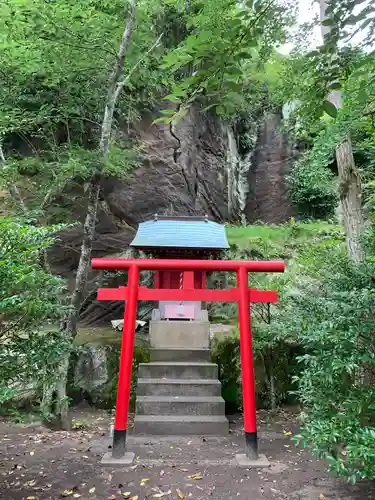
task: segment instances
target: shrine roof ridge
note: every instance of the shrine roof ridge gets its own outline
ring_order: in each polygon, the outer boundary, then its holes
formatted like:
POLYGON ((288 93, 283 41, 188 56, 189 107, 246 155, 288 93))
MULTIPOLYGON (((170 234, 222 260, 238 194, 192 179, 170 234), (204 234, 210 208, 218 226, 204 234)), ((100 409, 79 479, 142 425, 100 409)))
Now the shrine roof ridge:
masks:
POLYGON ((155 215, 154 219, 140 223, 135 237, 129 246, 139 248, 176 248, 197 249, 220 250, 229 248, 224 225, 213 221, 209 220, 207 216, 203 217, 194 216, 162 217, 155 215))

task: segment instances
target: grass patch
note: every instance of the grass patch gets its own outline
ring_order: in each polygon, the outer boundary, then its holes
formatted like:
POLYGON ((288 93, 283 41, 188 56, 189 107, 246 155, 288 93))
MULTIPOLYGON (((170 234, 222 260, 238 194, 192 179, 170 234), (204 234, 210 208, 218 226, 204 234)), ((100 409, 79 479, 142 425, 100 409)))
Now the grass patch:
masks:
POLYGON ((314 244, 324 240, 330 239, 335 242, 339 242, 344 241, 344 232, 342 226, 325 221, 303 222, 292 222, 281 225, 263 224, 250 225, 245 227, 228 225, 226 228, 227 238, 232 248, 243 252, 249 257, 256 259, 273 259, 277 258, 288 259, 295 257, 301 247, 307 244, 314 244))
POLYGON ((235 226, 227 225, 226 230, 229 243, 242 248, 248 247, 251 243, 260 239, 263 241, 282 246, 287 246, 293 241, 305 242, 317 236, 343 235, 343 228, 339 225, 325 221, 315 221, 313 222, 294 222, 281 225, 264 224, 244 226, 235 226))

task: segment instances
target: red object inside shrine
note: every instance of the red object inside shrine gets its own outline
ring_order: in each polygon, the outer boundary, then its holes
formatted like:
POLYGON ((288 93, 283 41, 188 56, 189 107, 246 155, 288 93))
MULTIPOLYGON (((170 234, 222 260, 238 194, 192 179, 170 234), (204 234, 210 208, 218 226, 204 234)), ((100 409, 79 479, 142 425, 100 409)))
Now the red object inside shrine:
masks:
MULTIPOLYGON (((181 289, 181 273, 184 271, 166 270, 161 271, 155 271, 154 286, 157 289, 181 289)), ((194 280, 194 285, 190 288, 199 289, 206 289, 206 272, 198 270, 193 272, 194 280)))

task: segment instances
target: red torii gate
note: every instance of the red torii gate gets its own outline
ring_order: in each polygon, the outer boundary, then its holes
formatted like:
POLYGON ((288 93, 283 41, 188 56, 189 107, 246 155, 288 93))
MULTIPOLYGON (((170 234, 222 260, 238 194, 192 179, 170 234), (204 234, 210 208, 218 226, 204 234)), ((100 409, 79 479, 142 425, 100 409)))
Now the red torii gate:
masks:
POLYGON ((258 445, 256 421, 256 407, 250 312, 250 302, 277 303, 277 291, 260 291, 248 287, 248 272, 283 272, 285 268, 284 262, 270 261, 190 260, 170 259, 138 259, 94 258, 92 262, 92 269, 111 270, 128 270, 128 286, 114 289, 98 289, 98 300, 121 300, 126 302, 120 359, 112 454, 113 458, 122 458, 126 453, 126 434, 128 427, 128 415, 130 395, 135 329, 138 300, 158 301, 163 300, 182 301, 229 302, 238 302, 239 318, 243 400, 246 455, 250 460, 256 460, 258 456, 258 445), (197 270, 237 272, 237 288, 224 290, 194 289, 194 278, 192 273, 197 270), (151 289, 139 286, 140 270, 158 271, 163 270, 178 270, 183 272, 183 289, 151 289))

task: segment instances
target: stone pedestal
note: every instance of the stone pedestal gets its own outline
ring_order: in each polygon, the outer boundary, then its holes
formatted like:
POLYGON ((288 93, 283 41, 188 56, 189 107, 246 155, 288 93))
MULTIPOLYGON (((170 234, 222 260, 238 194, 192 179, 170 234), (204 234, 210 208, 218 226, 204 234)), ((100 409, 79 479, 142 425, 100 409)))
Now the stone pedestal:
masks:
POLYGON ((210 323, 207 321, 190 321, 176 320, 172 321, 158 320, 152 320, 150 323, 149 336, 150 334, 150 344, 152 348, 159 349, 171 349, 175 348, 180 349, 187 349, 194 348, 205 349, 209 348, 209 341, 210 323))

